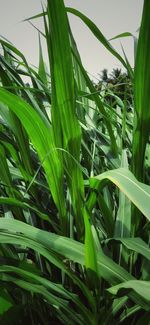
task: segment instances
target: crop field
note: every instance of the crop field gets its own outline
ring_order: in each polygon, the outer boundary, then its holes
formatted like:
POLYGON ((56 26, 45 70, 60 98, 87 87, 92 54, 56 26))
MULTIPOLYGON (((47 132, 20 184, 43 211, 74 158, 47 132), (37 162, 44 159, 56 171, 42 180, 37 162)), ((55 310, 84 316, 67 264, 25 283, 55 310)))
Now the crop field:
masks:
POLYGON ((118 324, 145 325, 150 324, 150 229, 149 225, 150 217, 150 0, 144 0, 142 17, 138 39, 129 33, 117 34, 115 38, 132 37, 135 48, 135 64, 132 68, 125 54, 121 56, 92 21, 82 13, 72 8, 64 6, 63 0, 47 0, 47 6, 35 16, 26 19, 32 23, 39 19, 43 19, 44 31, 35 30, 39 35, 39 65, 37 69, 29 65, 23 53, 5 38, 0 37, 0 221, 0 325, 41 325, 56 324, 79 325, 114 325, 118 324), (123 72, 115 68, 109 76, 105 68, 96 85, 91 79, 85 69, 68 21, 68 13, 77 16, 93 35, 123 66, 123 72), (47 45, 48 65, 44 63, 42 44, 44 39, 47 45))

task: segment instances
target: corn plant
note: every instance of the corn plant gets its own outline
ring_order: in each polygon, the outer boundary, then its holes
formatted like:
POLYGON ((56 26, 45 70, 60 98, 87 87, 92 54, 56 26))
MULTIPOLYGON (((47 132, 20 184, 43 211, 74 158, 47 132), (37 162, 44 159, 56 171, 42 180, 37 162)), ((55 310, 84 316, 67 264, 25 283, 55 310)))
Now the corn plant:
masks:
MULTIPOLYGON (((48 0, 41 13, 26 19, 28 21, 43 19, 44 31, 37 30, 39 38, 39 65, 37 69, 29 65, 23 54, 10 42, 1 37, 0 72, 0 217, 0 318, 1 324, 23 324, 27 322, 34 324, 98 324, 148 324, 150 315, 150 284, 149 269, 150 265, 149 240, 150 198, 149 174, 150 170, 150 147, 149 142, 150 120, 149 97, 150 87, 149 50, 150 28, 150 0, 144 1, 142 18, 135 58, 135 68, 131 67, 126 55, 122 56, 116 51, 94 23, 82 13, 72 8, 65 7, 63 0, 48 0), (122 82, 119 71, 114 71, 111 80, 94 85, 84 67, 68 21, 68 13, 78 16, 104 47, 121 62, 126 71, 122 82), (44 61, 41 42, 42 37, 47 44, 48 62, 47 67, 44 61)), ((129 32, 114 37, 133 37, 129 32)))

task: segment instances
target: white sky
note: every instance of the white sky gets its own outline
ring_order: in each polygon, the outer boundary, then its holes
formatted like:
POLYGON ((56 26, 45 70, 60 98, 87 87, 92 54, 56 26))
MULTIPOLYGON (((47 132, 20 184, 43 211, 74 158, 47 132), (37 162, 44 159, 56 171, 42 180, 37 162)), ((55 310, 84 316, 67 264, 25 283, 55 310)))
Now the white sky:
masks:
MULTIPOLYGON (((65 0, 65 4, 68 6, 73 7, 81 11, 94 21, 103 33, 108 39, 118 34, 129 31, 129 32, 134 33, 139 28, 142 12, 143 0, 65 0)), ((35 29, 33 29, 27 22, 19 23, 24 19, 40 12, 41 12, 41 0, 0 0, 0 34, 10 40, 17 48, 23 52, 30 64, 38 65, 38 35, 35 29)), ((121 67, 120 63, 105 49, 103 47, 94 37, 91 33, 78 18, 71 15, 69 15, 73 33, 79 49, 83 64, 89 73, 95 76, 100 73, 102 69, 107 68, 110 70, 115 67, 121 67)), ((133 66, 133 40, 128 38, 121 41, 127 56, 133 66)), ((120 40, 116 40, 111 43, 121 54, 120 40)), ((41 18, 35 22, 37 27, 42 28, 41 18)), ((46 48, 43 43, 44 49, 44 53, 46 53, 46 48)))

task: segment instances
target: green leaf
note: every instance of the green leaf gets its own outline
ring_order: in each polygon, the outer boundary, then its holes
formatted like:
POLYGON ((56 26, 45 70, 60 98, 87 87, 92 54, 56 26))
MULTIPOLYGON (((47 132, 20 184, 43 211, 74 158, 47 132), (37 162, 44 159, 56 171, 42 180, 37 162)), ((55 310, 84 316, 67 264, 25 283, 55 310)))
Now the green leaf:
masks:
POLYGON ((47 181, 54 200, 62 218, 61 220, 62 224, 62 229, 64 232, 66 222, 65 221, 66 214, 65 207, 64 197, 63 193, 62 172, 62 165, 59 159, 58 153, 55 147, 51 128, 49 122, 41 111, 37 111, 23 100, 17 96, 1 88, 0 91, 0 101, 9 107, 17 116, 21 121, 38 153, 40 159, 43 166, 45 170, 47 181))
POLYGON ((51 222, 49 216, 46 214, 40 211, 34 206, 26 202, 24 202, 21 200, 15 198, 7 197, 0 197, 0 204, 4 205, 8 205, 16 207, 19 207, 26 210, 30 209, 28 210, 35 212, 41 219, 46 221, 51 222))
MULTIPOLYGON (((149 221, 150 219, 150 186, 147 185, 137 181, 133 174, 127 169, 121 168, 118 169, 105 172, 102 174, 94 177, 94 181, 96 179, 100 181, 100 186, 104 185, 103 181, 106 179, 110 180, 112 182, 129 198, 134 204, 145 216, 149 221)), ((91 187, 92 185, 92 180, 91 182, 91 187)))
POLYGON ((137 47, 135 67, 134 78, 135 82, 134 83, 135 113, 134 123, 133 146, 133 161, 132 159, 133 165, 132 171, 139 181, 144 181, 144 161, 146 145, 148 141, 150 133, 150 102, 149 98, 150 90, 150 64, 149 66, 150 48, 149 44, 150 36, 150 0, 145 0, 144 3, 142 19, 140 30, 139 38, 137 47))
POLYGON ((98 268, 96 254, 96 246, 94 241, 91 227, 90 220, 89 216, 85 208, 84 210, 84 214, 85 232, 85 264, 87 271, 89 274, 89 281, 91 282, 91 286, 96 286, 97 281, 98 277, 98 268))
POLYGON ((84 245, 80 243, 66 237, 59 236, 55 234, 41 230, 24 223, 16 224, 17 220, 10 219, 8 220, 5 218, 0 218, 0 242, 3 243, 17 244, 32 248, 34 250, 45 257, 49 261, 68 275, 79 287, 83 293, 87 298, 92 308, 95 309, 95 301, 87 287, 82 283, 80 279, 79 279, 63 264, 62 259, 58 259, 58 253, 64 257, 78 263, 82 265, 84 264, 84 245), (9 228, 9 234, 7 233, 9 228), (6 230, 3 232, 4 228, 6 230))
POLYGON ((11 299, 8 294, 6 290, 2 290, 1 288, 0 293, 0 315, 1 315, 7 311, 7 310, 13 306, 12 300, 11 299))
MULTIPOLYGON (((115 229, 114 236, 117 237, 128 237, 130 236, 131 226, 131 204, 129 200, 120 189, 119 194, 119 208, 117 214, 115 225, 115 229)), ((122 152, 122 156, 121 167, 126 169, 128 168, 127 155, 126 150, 123 150, 122 152)))
MULTIPOLYGON (((85 263, 85 256, 84 245, 79 242, 66 237, 59 236, 53 233, 47 232, 31 226, 22 222, 15 220, 11 219, 7 220, 6 218, 0 218, 0 241, 5 239, 5 235, 7 238, 7 232, 9 235, 6 241, 13 238, 15 244, 15 237, 17 241, 21 240, 30 239, 31 241, 35 241, 34 247, 38 248, 38 244, 42 245, 47 249, 54 252, 58 253, 66 258, 67 258, 82 265, 86 264, 85 263), (18 232, 20 235, 18 236, 18 232)), ((100 252, 97 254, 98 262, 97 260, 98 266, 98 270, 99 276, 103 277, 108 281, 115 283, 122 281, 128 280, 133 278, 130 274, 120 267, 109 258, 100 252)))
POLYGON ((45 65, 43 58, 42 48, 41 44, 40 35, 39 36, 39 66, 38 73, 40 78, 45 85, 47 85, 47 76, 46 72, 45 65))
POLYGON ((110 39, 109 40, 109 41, 114 40, 120 38, 128 37, 132 36, 133 37, 132 33, 128 32, 124 32, 124 33, 119 34, 110 39))
MULTIPOLYGON (((9 280, 18 285, 21 285, 22 281, 17 281, 18 276, 27 283, 31 285, 31 292, 34 292, 34 288, 32 291, 32 286, 36 285, 36 287, 40 286, 41 288, 41 293, 43 294, 47 292, 48 301, 53 305, 53 303, 52 296, 58 306, 63 302, 67 304, 72 301, 77 307, 79 312, 84 315, 84 319, 86 319, 89 323, 91 316, 91 314, 87 309, 81 302, 76 295, 70 292, 63 287, 63 286, 48 280, 46 278, 39 276, 36 274, 32 272, 27 271, 19 267, 10 266, 4 265, 5 266, 0 266, 0 278, 5 281, 9 281, 9 280), (11 275, 7 279, 7 273, 11 275), (16 274, 16 278, 11 276, 16 274)), ((70 316, 73 311, 72 307, 71 309, 70 307, 70 316)), ((25 289, 28 290, 28 286, 24 286, 25 289)), ((65 306, 63 305, 62 305, 63 308, 65 306)))
POLYGON ((41 13, 40 13, 36 15, 30 17, 23 20, 24 22, 27 21, 35 19, 40 18, 47 15, 47 12, 43 12, 41 13))
MULTIPOLYGON (((60 147, 68 151, 75 159, 71 159, 69 155, 65 155, 64 160, 65 167, 67 171, 67 181, 71 193, 72 203, 75 214, 76 222, 76 226, 78 230, 78 236, 83 236, 83 223, 82 210, 84 194, 84 187, 82 173, 75 160, 80 161, 81 131, 80 126, 76 116, 75 95, 75 87, 73 69, 71 49, 69 38, 68 23, 67 15, 66 13, 64 4, 62 0, 52 1, 54 0, 49 0, 47 9, 50 34, 46 36, 50 52, 49 58, 50 62, 51 72, 52 102, 52 119, 55 143, 57 147, 60 147)), ((62 159, 61 154, 60 155, 60 159, 62 159)))
POLYGON ((123 238, 119 239, 119 237, 118 240, 120 240, 124 246, 128 247, 127 248, 136 252, 139 253, 150 261, 150 249, 148 245, 140 238, 136 237, 138 238, 123 238))
MULTIPOLYGON (((41 230, 16 220, 3 218, 0 218, 0 242, 5 243, 21 245, 31 248, 44 256, 52 263, 61 269, 72 278, 72 279, 81 289, 89 301, 93 304, 93 300, 91 296, 87 287, 71 272, 65 267, 61 260, 57 258, 58 253, 64 257, 82 265, 84 265, 85 261, 84 254, 84 245, 76 241, 69 238, 62 237, 52 233, 41 230)), ((100 251, 97 255, 98 274, 110 283, 115 284, 132 280, 134 280, 134 277, 121 267, 115 263, 101 252, 100 251)), ((133 293, 129 295, 134 302, 139 303, 139 297, 133 293)), ((147 303, 143 301, 143 308, 147 309, 147 303)))
POLYGON ((14 196, 13 185, 11 175, 8 167, 5 151, 2 145, 0 143, 0 167, 1 173, 0 178, 6 186, 6 192, 10 195, 14 196))
MULTIPOLYGON (((131 203, 130 201, 124 193, 120 190, 119 193, 119 205, 116 218, 115 225, 114 233, 114 237, 130 237, 131 229, 131 203)), ((118 257, 119 265, 121 262, 123 258, 123 266, 125 261, 126 266, 128 265, 128 261, 129 255, 126 249, 120 245, 119 251, 118 253, 118 257)), ((126 150, 122 150, 122 156, 121 167, 125 168, 129 168, 128 167, 127 155, 126 150)))
MULTIPOLYGON (((109 292, 114 295, 118 295, 117 294, 121 295, 130 290, 127 289, 130 289, 134 291, 140 296, 143 298, 141 299, 148 301, 150 304, 150 282, 146 281, 134 280, 130 280, 132 281, 128 281, 115 286, 108 289, 106 290, 109 292)), ((149 307, 150 309, 150 305, 149 303, 149 307)))
MULTIPOLYGON (((68 7, 66 8, 67 12, 71 13, 77 16, 84 22, 94 35, 105 47, 105 48, 119 60, 128 71, 128 67, 126 63, 122 57, 120 55, 112 46, 102 33, 94 23, 93 21, 92 21, 87 17, 79 11, 73 8, 68 7)), ((129 71, 129 72, 131 75, 132 77, 132 71, 129 71)))

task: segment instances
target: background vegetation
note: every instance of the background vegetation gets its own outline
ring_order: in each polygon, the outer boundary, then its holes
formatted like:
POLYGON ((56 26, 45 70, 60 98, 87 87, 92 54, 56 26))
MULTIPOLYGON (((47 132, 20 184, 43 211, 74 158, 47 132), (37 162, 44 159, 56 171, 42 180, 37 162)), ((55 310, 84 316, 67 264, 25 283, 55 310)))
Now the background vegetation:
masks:
MULTIPOLYGON (((135 66, 133 70, 125 56, 120 56, 92 21, 87 17, 73 8, 65 8, 62 0, 48 0, 43 12, 27 20, 43 18, 45 30, 39 32, 39 66, 37 70, 28 64, 23 54, 9 42, 1 37, 0 74, 0 241, 0 320, 1 324, 58 324, 127 324, 149 324, 150 314, 150 277, 149 273, 150 263, 149 238, 150 203, 150 145, 149 141, 150 121, 150 67, 149 63, 150 51, 149 43, 150 37, 150 0, 145 0, 138 41, 135 37, 135 66), (68 12, 78 16, 94 35, 124 66, 125 72, 115 69, 109 77, 105 69, 98 84, 94 85, 84 68, 67 19, 68 12), (49 62, 49 68, 45 67, 42 53, 41 36, 46 40, 49 62), (24 77, 28 77, 29 83, 26 83, 24 77)), ((115 37, 133 37, 129 32, 115 37)))

